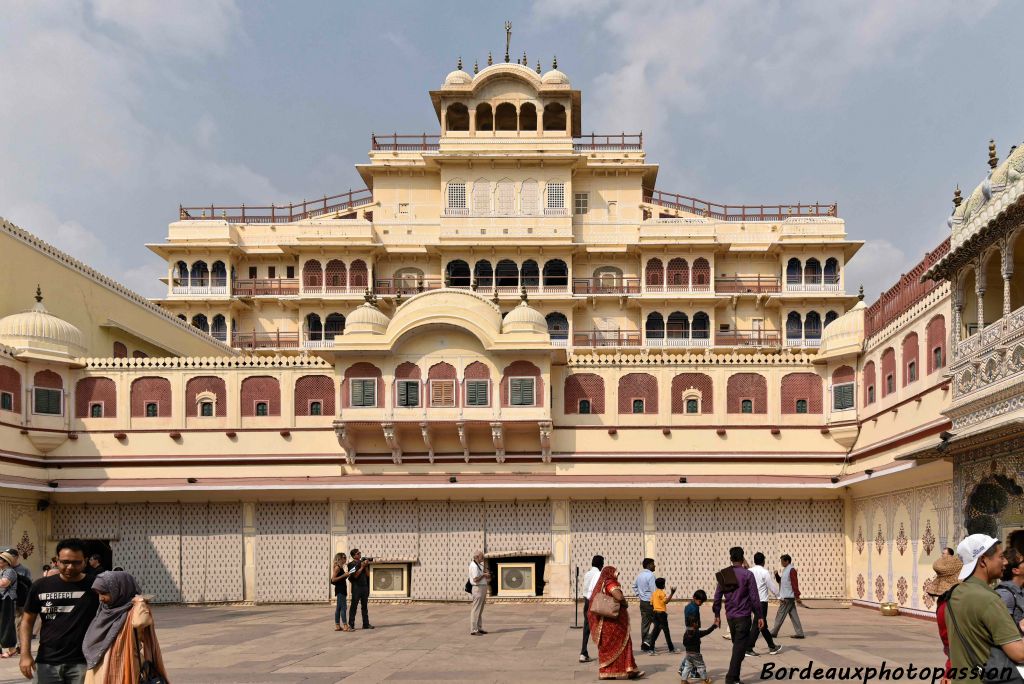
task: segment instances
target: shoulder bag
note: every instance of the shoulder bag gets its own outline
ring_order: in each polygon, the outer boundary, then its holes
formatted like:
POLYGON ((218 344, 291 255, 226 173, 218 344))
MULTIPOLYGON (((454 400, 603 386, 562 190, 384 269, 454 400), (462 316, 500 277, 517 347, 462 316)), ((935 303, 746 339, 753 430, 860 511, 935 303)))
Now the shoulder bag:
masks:
MULTIPOLYGON (((1023 668, 1011 660, 999 646, 992 646, 988 659, 985 663, 971 666, 971 672, 978 680, 988 684, 1019 684, 1024 683, 1023 668), (991 674, 997 678, 992 678, 985 676, 991 674)), ((950 590, 950 599, 946 605, 946 610, 953 622, 953 626, 966 655, 970 655, 971 651, 959 628, 952 606, 952 590, 950 590)))
POLYGON ((605 592, 605 584, 602 584, 600 591, 597 594, 590 602, 589 611, 601 617, 612 619, 617 619, 622 605, 611 596, 605 592))

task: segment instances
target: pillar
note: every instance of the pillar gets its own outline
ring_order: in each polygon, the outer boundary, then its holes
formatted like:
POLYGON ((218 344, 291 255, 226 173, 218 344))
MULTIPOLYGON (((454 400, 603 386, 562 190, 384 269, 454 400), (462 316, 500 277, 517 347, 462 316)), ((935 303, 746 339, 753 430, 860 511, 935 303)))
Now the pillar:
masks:
MULTIPOLYGON (((545 573, 547 583, 545 593, 546 597, 553 597, 557 598, 566 597, 574 598, 576 589, 575 580, 575 568, 570 565, 571 553, 571 532, 569 522, 569 508, 570 502, 566 500, 555 500, 551 502, 552 510, 551 539, 552 556, 550 562, 546 564, 545 573)), ((581 578, 583 574, 588 568, 580 568, 581 578)), ((579 590, 582 596, 583 587, 579 586, 579 590)))
POLYGON ((331 530, 331 543, 334 553, 342 552, 348 554, 349 549, 347 524, 348 504, 348 500, 335 500, 331 499, 329 503, 330 510, 331 530))
POLYGON ((242 502, 243 524, 242 530, 243 542, 243 599, 252 602, 256 601, 256 552, 257 534, 255 522, 256 511, 254 502, 242 502))
POLYGON ((976 281, 977 313, 978 311, 977 322, 978 331, 979 333, 985 328, 984 313, 984 301, 985 287, 979 277, 976 281))
POLYGON ((642 499, 643 513, 644 556, 650 558, 656 558, 656 526, 655 511, 656 501, 649 499, 642 499))

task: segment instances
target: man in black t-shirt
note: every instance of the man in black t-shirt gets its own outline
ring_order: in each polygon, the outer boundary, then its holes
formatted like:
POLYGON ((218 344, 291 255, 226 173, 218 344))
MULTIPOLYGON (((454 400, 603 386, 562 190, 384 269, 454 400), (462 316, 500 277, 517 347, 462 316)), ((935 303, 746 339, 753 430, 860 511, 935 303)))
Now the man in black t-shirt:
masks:
POLYGON ((369 577, 369 559, 362 559, 359 549, 351 549, 351 555, 352 561, 348 564, 349 578, 352 589, 348 620, 348 624, 351 629, 355 628, 355 620, 357 604, 361 604, 362 625, 363 629, 375 629, 369 622, 367 604, 370 590, 369 577))
POLYGON ((95 577, 84 573, 85 564, 84 545, 80 540, 68 539, 57 544, 58 567, 61 574, 42 578, 34 583, 30 589, 21 626, 21 645, 20 670, 28 680, 37 669, 37 684, 83 684, 87 668, 82 646, 86 631, 97 611, 99 603, 97 594, 91 590, 95 577), (42 620, 37 657, 34 661, 31 652, 31 637, 35 621, 40 615, 42 620))

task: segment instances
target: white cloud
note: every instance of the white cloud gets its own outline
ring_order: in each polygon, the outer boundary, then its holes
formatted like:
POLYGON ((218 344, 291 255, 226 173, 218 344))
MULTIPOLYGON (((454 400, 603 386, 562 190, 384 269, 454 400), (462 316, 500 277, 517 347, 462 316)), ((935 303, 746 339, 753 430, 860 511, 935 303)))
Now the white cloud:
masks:
POLYGON ((869 303, 875 301, 881 292, 896 284, 902 274, 906 273, 917 261, 886 239, 873 239, 865 244, 846 268, 845 282, 847 293, 856 293, 859 286, 864 285, 865 301, 869 303))
POLYGON ((98 24, 114 26, 119 29, 139 48, 148 52, 170 52, 183 56, 196 57, 225 52, 233 33, 239 29, 241 11, 234 0, 176 0, 172 3, 155 0, 91 0, 92 13, 98 24))

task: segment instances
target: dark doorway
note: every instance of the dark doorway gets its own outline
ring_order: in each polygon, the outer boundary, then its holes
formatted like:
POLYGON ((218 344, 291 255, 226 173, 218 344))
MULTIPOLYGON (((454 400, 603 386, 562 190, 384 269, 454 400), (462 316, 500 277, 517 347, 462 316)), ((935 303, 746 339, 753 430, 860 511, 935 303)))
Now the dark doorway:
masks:
MULTIPOLYGON (((97 554, 102 558, 101 563, 104 570, 109 570, 113 569, 113 555, 111 546, 109 541, 105 540, 83 540, 85 548, 85 557, 87 561, 90 556, 97 554)), ((124 569, 131 572, 131 568, 124 569)))

